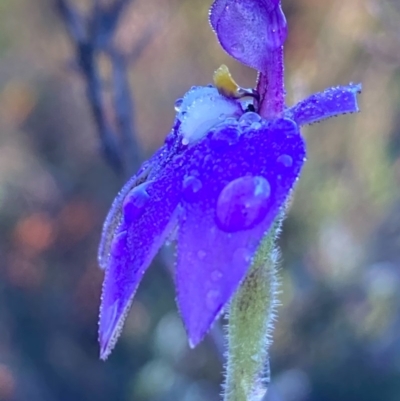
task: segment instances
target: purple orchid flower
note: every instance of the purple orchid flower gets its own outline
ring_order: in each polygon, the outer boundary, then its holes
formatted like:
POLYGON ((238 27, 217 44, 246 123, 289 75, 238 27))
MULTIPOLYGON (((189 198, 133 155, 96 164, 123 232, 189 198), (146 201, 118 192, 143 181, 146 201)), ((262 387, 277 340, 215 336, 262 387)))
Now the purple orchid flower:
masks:
POLYGON ((284 207, 306 161, 306 147, 298 127, 334 116, 358 111, 356 96, 361 89, 361 85, 335 87, 314 95, 289 108, 285 107, 283 79, 283 46, 287 33, 286 21, 278 0, 216 0, 210 10, 210 22, 223 48, 235 59, 259 71, 258 85, 255 90, 240 88, 230 76, 225 67, 217 71, 213 85, 194 87, 177 101, 175 123, 163 146, 140 169, 128 182, 117 196, 105 221, 99 252, 99 262, 105 273, 101 306, 99 336, 101 347, 101 358, 105 359, 114 347, 140 281, 156 254, 167 239, 177 239, 177 256, 175 274, 177 302, 192 347, 198 344, 227 305, 245 277, 262 239, 284 207))

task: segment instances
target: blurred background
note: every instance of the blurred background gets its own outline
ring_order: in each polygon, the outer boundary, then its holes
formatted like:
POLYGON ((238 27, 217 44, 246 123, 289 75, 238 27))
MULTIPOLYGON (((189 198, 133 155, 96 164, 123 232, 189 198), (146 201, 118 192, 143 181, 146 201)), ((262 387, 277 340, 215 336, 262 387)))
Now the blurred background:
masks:
MULTIPOLYGON (((111 202, 128 175, 159 146, 170 129, 174 116, 174 101, 192 86, 210 83, 214 69, 226 62, 239 83, 246 88, 254 85, 255 73, 226 57, 206 22, 210 0, 134 0, 125 6, 117 23, 109 18, 99 19, 105 31, 99 32, 95 57, 85 63, 76 44, 81 35, 74 15, 68 13, 58 0, 0 0, 0 400, 13 401, 159 401, 219 401, 222 366, 222 336, 219 324, 198 348, 190 350, 175 306, 171 276, 157 260, 140 287, 118 345, 107 362, 98 360, 97 329, 98 310, 103 273, 97 267, 96 255, 102 223, 111 202), (133 136, 122 135, 130 150, 122 163, 111 151, 104 158, 98 133, 105 141, 126 122, 133 136), (88 99, 96 82, 101 93, 100 118, 88 99), (117 112, 114 105, 124 97, 130 109, 117 112), (98 82, 89 81, 97 74, 98 82)), ((271 356, 272 383, 266 401, 399 401, 400 393, 400 2, 396 0, 283 0, 283 6, 289 22, 290 33, 286 48, 286 76, 289 104, 325 87, 361 81, 364 89, 359 101, 362 113, 330 120, 305 129, 310 154, 280 240, 282 251, 282 293, 271 356)), ((93 15, 91 0, 73 3, 80 14, 93 15)), ((97 3, 112 10, 111 0, 97 3)))

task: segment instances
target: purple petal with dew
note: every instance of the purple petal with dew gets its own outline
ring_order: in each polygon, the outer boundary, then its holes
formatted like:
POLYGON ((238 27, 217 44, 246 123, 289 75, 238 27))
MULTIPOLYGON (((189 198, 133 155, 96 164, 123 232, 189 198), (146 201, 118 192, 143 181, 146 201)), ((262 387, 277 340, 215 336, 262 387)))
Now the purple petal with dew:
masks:
POLYGON ((343 114, 358 112, 359 110, 357 102, 357 94, 361 93, 362 88, 361 84, 348 84, 350 85, 330 88, 324 91, 311 96, 285 111, 285 117, 292 119, 299 125, 311 124, 325 119, 343 114))
MULTIPOLYGON (((98 262, 101 269, 107 269, 112 241, 117 231, 123 220, 122 210, 124 201, 128 193, 133 189, 149 179, 159 171, 167 157, 172 143, 166 143, 148 160, 144 162, 137 173, 132 177, 127 182, 114 200, 103 225, 102 233, 98 251, 98 262)), ((173 132, 167 137, 167 141, 171 138, 170 142, 173 142, 173 132)))
POLYGON ((213 129, 204 140, 187 152, 185 156, 190 163, 186 170, 183 185, 183 211, 181 215, 178 229, 176 279, 177 300, 188 335, 191 346, 198 344, 207 332, 214 321, 223 310, 242 281, 260 243, 284 204, 296 181, 305 160, 305 144, 294 121, 281 119, 269 122, 260 122, 260 117, 252 113, 246 113, 237 124, 223 124, 213 129))
POLYGON ((182 181, 177 172, 167 167, 152 181, 143 183, 126 194, 122 203, 122 220, 110 244, 110 253, 106 261, 106 275, 104 280, 100 313, 99 332, 99 338, 101 349, 101 358, 106 359, 116 342, 138 286, 146 270, 154 257, 168 236, 176 226, 177 220, 176 216, 180 190, 179 186, 182 181))
POLYGON ((123 219, 122 210, 122 204, 129 191, 146 181, 149 173, 150 164, 146 164, 143 168, 140 168, 139 172, 132 177, 125 185, 114 200, 104 223, 100 242, 98 252, 98 262, 101 269, 105 270, 108 265, 111 246, 116 232, 122 223, 123 219))
POLYGON ((266 0, 244 0, 240 1, 234 0, 216 0, 210 10, 210 23, 218 38, 221 45, 228 54, 242 63, 259 71, 266 71, 269 67, 269 55, 271 51, 276 49, 283 45, 287 35, 287 26, 285 17, 278 1, 266 0))
MULTIPOLYGON (((213 27, 217 24, 223 14, 224 10, 230 7, 236 0, 215 0, 213 4, 211 5, 209 13, 210 22, 213 27)), ((250 3, 257 3, 261 5, 266 12, 271 12, 280 4, 280 0, 250 0, 250 3)))

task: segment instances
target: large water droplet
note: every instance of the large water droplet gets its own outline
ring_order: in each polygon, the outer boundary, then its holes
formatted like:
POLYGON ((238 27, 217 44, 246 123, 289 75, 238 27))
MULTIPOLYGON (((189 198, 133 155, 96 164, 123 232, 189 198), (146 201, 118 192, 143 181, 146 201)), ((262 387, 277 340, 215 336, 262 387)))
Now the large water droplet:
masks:
POLYGON ((281 118, 283 119, 278 119, 274 121, 274 128, 278 129, 284 132, 285 135, 288 136, 298 135, 299 134, 299 130, 297 124, 293 121, 289 119, 281 118))
POLYGON ((211 148, 218 151, 223 151, 233 145, 237 143, 240 135, 240 132, 237 125, 231 125, 221 124, 215 128, 212 132, 210 144, 211 148))
POLYGON ((183 104, 183 100, 184 99, 180 98, 176 100, 174 106, 175 111, 179 112, 181 110, 182 102, 183 104))
POLYGON ((197 177, 190 175, 184 177, 183 184, 183 197, 186 201, 191 202, 196 201, 198 198, 198 194, 202 187, 202 183, 197 177))
POLYGON ((259 123, 261 122, 261 118, 260 115, 254 112, 247 112, 241 116, 239 120, 239 124, 242 126, 249 126, 253 124, 254 123, 259 123))
POLYGON ((234 232, 252 228, 263 220, 268 210, 268 206, 271 189, 268 181, 263 176, 245 176, 234 180, 224 187, 219 196, 217 201, 216 214, 216 221, 221 229, 228 232, 234 232))
POLYGON ((286 154, 282 154, 284 155, 279 156, 277 160, 277 162, 282 164, 286 167, 291 167, 293 165, 293 161, 292 157, 286 154))
POLYGON ((126 223, 130 223, 141 215, 146 205, 150 198, 150 197, 146 190, 148 186, 147 182, 139 185, 132 189, 125 198, 122 206, 123 210, 123 215, 126 223))

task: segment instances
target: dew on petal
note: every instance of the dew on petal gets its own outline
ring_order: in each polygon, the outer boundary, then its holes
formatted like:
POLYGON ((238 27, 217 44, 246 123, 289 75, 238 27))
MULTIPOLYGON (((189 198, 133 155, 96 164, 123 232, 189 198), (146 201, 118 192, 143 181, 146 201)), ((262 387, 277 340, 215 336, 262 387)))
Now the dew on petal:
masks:
POLYGON ((125 230, 119 233, 113 238, 110 249, 110 252, 114 258, 118 258, 124 255, 125 251, 125 245, 126 243, 127 231, 125 230))
POLYGON ((251 265, 250 264, 252 259, 252 255, 249 249, 247 248, 242 247, 237 249, 236 249, 232 256, 232 267, 233 269, 237 269, 244 265, 245 266, 251 265))
POLYGON ((211 279, 216 282, 217 281, 219 281, 222 277, 222 273, 218 270, 214 270, 216 271, 213 271, 211 275, 211 279))
POLYGON ((269 182, 263 176, 247 176, 236 179, 225 186, 218 197, 216 209, 216 221, 220 228, 227 232, 234 232, 247 229, 251 229, 263 220, 268 210, 268 206, 271 189, 269 182))
POLYGON ((231 45, 231 50, 233 54, 233 57, 238 57, 238 58, 242 57, 244 52, 245 52, 245 48, 244 48, 243 44, 242 44, 238 42, 231 45))
POLYGON ((285 133, 286 136, 291 136, 300 134, 299 133, 299 129, 297 125, 293 120, 286 118, 282 118, 275 121, 274 124, 275 127, 285 133))
POLYGON ((205 258, 206 256, 206 252, 203 250, 199 250, 197 253, 198 258, 201 260, 205 258))
POLYGON ((284 155, 279 156, 277 160, 278 163, 280 163, 286 167, 291 167, 293 164, 293 158, 290 156, 286 154, 282 154, 284 155))
POLYGON ((202 182, 196 177, 192 175, 188 175, 184 177, 183 184, 183 190, 182 194, 184 199, 189 202, 197 201, 199 192, 202 188, 202 182))
POLYGON ((261 128, 262 124, 259 122, 253 122, 251 125, 251 129, 255 130, 259 130, 261 128))
POLYGON ((206 304, 208 308, 212 310, 216 309, 216 308, 220 302, 220 292, 217 290, 211 290, 207 293, 206 298, 206 304))
POLYGON ((261 116, 258 114, 254 112, 245 112, 247 113, 243 114, 239 120, 239 124, 242 126, 250 126, 254 123, 258 123, 261 122, 261 116))
POLYGON ((140 216, 150 198, 150 197, 146 190, 148 186, 147 181, 133 188, 127 195, 124 200, 123 205, 123 214, 125 222, 128 224, 130 223, 140 216))
POLYGON ((180 98, 176 100, 174 106, 175 111, 179 112, 181 111, 181 107, 183 102, 183 98, 180 98))
POLYGON ((224 124, 220 124, 222 125, 216 127, 211 133, 210 147, 215 150, 219 151, 223 151, 230 147, 238 142, 240 134, 239 127, 235 124, 228 125, 224 124))

